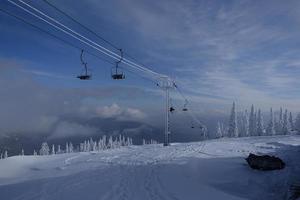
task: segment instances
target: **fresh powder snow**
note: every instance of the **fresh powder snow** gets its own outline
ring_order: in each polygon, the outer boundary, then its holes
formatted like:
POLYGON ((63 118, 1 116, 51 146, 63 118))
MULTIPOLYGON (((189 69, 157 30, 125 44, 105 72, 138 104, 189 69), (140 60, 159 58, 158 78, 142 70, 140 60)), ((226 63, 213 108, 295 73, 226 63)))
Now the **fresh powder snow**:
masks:
POLYGON ((269 200, 283 199, 287 197, 290 185, 294 182, 299 181, 300 175, 299 163, 300 159, 300 136, 270 136, 235 138, 224 138, 206 141, 189 143, 174 143, 168 147, 164 147, 160 144, 154 144, 139 146, 129 146, 116 149, 109 149, 98 152, 86 152, 40 156, 15 156, 0 160, 0 199, 7 200, 33 200, 37 199, 52 200, 70 199, 75 200, 92 200, 96 199, 111 200, 195 200, 203 199, 222 200, 259 199, 269 200), (284 170, 280 170, 264 172, 250 169, 245 160, 250 152, 261 154, 266 153, 279 156, 288 164, 284 170))

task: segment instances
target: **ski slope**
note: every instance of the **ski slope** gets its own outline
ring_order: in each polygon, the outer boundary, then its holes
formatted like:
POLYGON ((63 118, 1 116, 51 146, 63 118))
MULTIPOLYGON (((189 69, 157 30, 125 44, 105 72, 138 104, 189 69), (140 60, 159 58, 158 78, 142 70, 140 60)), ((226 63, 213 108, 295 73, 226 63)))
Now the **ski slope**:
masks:
POLYGON ((257 199, 269 200, 284 199, 287 195, 289 184, 300 180, 300 136, 275 136, 273 137, 231 138, 216 139, 204 142, 184 143, 176 143, 169 147, 163 147, 159 145, 131 146, 118 149, 107 150, 100 152, 62 154, 49 156, 16 156, 0 161, 0 200, 32 200, 36 199, 51 200, 69 199, 76 200, 92 200, 96 199, 111 200, 179 200, 219 199, 226 200, 257 199), (281 156, 288 165, 284 170, 267 172, 251 170, 246 164, 244 159, 250 152, 259 153, 268 153, 281 156))

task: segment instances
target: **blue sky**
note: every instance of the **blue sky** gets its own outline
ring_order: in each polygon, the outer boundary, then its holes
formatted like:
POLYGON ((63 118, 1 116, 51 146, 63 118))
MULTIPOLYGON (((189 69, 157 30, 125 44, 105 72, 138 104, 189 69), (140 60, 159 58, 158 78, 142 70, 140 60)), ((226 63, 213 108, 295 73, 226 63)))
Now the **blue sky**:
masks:
MULTIPOLYGON (((300 70, 299 48, 300 38, 300 2, 295 0, 286 1, 274 0, 259 1, 237 0, 220 1, 214 0, 181 1, 107 0, 64 1, 48 0, 125 51, 153 70, 171 76, 186 93, 193 102, 194 109, 200 112, 214 111, 227 113, 233 100, 237 102, 238 108, 242 109, 254 104, 266 111, 272 106, 277 107, 282 106, 298 112, 300 105, 299 80, 300 70)), ((110 70, 112 66, 90 56, 85 56, 93 73, 93 80, 89 82, 82 82, 74 78, 82 70, 79 59, 80 51, 65 45, 6 15, 1 13, 0 18, 0 29, 1 33, 0 42, 0 60, 2 64, 13 63, 18 66, 15 70, 19 70, 36 84, 46 88, 71 90, 75 88, 94 90, 112 88, 115 95, 107 95, 99 104, 106 106, 116 103, 147 110, 157 110, 161 109, 160 93, 154 85, 134 75, 128 74, 125 81, 114 81, 110 79, 110 70), (139 91, 139 98, 131 98, 127 90, 139 91)), ((25 18, 65 39, 69 39, 64 35, 57 32, 5 1, 1 1, 0 7, 25 18)), ((60 15, 41 1, 26 1, 77 30, 92 37, 77 25, 60 15)), ((87 95, 85 99, 94 99, 93 95, 87 95)), ((174 93, 173 98, 178 98, 174 93)))

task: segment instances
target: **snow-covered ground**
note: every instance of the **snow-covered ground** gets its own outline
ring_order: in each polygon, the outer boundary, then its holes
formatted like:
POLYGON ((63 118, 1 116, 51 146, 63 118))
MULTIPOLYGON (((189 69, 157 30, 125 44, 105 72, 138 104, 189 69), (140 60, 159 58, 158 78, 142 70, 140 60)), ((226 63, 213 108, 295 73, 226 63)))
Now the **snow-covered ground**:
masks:
POLYGON ((111 200, 148 200, 184 200, 215 199, 219 200, 258 199, 268 200, 285 199, 290 183, 300 180, 300 136, 276 136, 270 137, 237 138, 233 139, 227 138, 202 142, 172 144, 169 148, 157 145, 133 146, 99 152, 62 154, 50 156, 16 156, 0 161, 0 200, 31 200, 35 199, 54 200, 70 199, 75 200, 92 200, 96 199, 111 200), (259 153, 268 153, 280 156, 288 164, 284 170, 264 172, 252 170, 247 165, 244 159, 250 152, 259 153))

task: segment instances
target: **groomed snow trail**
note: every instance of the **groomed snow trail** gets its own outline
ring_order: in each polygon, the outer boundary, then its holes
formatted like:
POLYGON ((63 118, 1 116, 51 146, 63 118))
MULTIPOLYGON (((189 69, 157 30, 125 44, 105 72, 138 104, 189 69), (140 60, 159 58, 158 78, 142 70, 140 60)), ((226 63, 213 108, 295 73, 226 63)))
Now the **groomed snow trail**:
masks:
POLYGON ((286 197, 289 183, 300 180, 295 174, 299 174, 300 136, 275 136, 269 137, 237 138, 233 139, 227 138, 203 142, 185 143, 176 143, 169 147, 163 147, 159 145, 133 146, 99 152, 62 154, 50 156, 16 156, 0 161, 0 199, 11 200, 56 200, 65 199, 80 200, 84 199, 89 200, 177 200, 220 199, 224 200, 257 199, 271 200, 282 199, 286 197), (268 153, 278 155, 287 162, 287 166, 284 170, 268 172, 262 172, 249 169, 244 159, 250 152, 257 153, 268 153))

